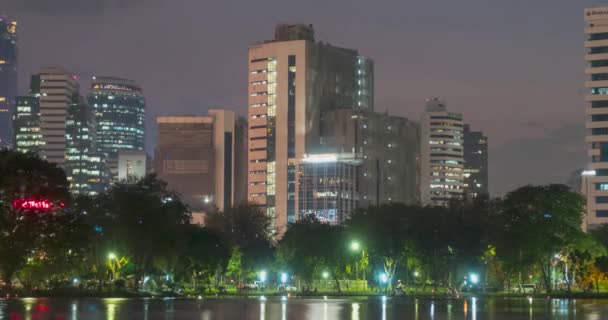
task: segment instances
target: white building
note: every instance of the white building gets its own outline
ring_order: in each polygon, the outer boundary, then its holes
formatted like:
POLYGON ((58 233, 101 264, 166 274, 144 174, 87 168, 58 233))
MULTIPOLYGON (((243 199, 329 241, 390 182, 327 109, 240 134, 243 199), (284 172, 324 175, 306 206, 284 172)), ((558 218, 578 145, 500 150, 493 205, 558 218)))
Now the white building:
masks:
POLYGON ((462 199, 464 190, 463 172, 464 166, 464 155, 463 118, 463 114, 448 112, 445 103, 435 98, 427 100, 426 108, 421 120, 421 166, 420 191, 422 205, 445 205, 452 199, 462 199))
POLYGON ((145 151, 135 150, 118 150, 118 180, 121 181, 127 180, 128 181, 136 181, 141 179, 146 176, 148 170, 147 155, 145 151))
POLYGON ((608 7, 594 7, 585 10, 585 20, 586 24, 585 33, 587 37, 585 44, 587 51, 585 58, 587 65, 585 72, 587 79, 585 86, 589 90, 586 99, 588 103, 586 110, 586 139, 589 163, 583 181, 583 186, 587 199, 587 209, 584 228, 592 228, 599 224, 608 223, 608 7))
POLYGON ((78 102, 79 85, 76 76, 60 68, 45 68, 32 77, 32 82, 31 87, 32 93, 39 94, 40 126, 40 132, 42 136, 42 145, 39 146, 40 151, 40 155, 48 161, 60 165, 64 165, 66 160, 66 123, 69 106, 78 102))

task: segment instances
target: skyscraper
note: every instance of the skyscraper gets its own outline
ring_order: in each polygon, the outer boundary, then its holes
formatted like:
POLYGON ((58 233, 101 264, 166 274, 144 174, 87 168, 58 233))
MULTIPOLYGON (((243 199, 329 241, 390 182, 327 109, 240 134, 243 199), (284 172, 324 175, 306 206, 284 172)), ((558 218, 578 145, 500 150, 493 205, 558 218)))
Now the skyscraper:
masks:
POLYGON ((170 188, 175 190, 181 194, 182 198, 194 212, 212 212, 217 208, 221 210, 234 204, 234 137, 235 117, 234 112, 223 110, 209 110, 209 116, 159 116, 156 120, 159 131, 158 143, 155 153, 155 171, 161 179, 167 182, 170 188))
POLYGON ((130 80, 112 77, 93 77, 91 84, 91 91, 88 96, 88 101, 95 111, 95 118, 97 123, 98 151, 106 156, 107 162, 115 180, 118 175, 118 150, 144 150, 145 130, 145 100, 141 89, 134 81, 130 80))
POLYGON ((249 151, 248 200, 264 208, 269 216, 274 217, 275 228, 281 234, 289 223, 295 222, 297 207, 297 163, 310 149, 319 145, 319 119, 322 111, 339 108, 357 108, 373 110, 373 63, 353 50, 335 47, 328 44, 314 41, 314 31, 311 25, 278 25, 275 30, 275 39, 256 43, 249 47, 249 99, 248 103, 249 117, 249 151))
POLYGON ((12 148, 14 143, 13 139, 14 135, 13 130, 13 114, 15 110, 15 99, 17 95, 17 22, 10 20, 8 17, 0 15, 0 148, 12 148))
POLYGON ((466 124, 464 126, 464 169, 463 173, 464 183, 464 192, 467 198, 470 199, 489 194, 488 183, 488 138, 484 136, 483 132, 470 130, 470 125, 466 124))
POLYGON ((42 138, 42 143, 40 146, 40 156, 50 162, 55 163, 61 166, 65 165, 66 145, 66 122, 70 105, 79 103, 79 86, 76 76, 61 68, 53 68, 44 68, 40 73, 32 76, 31 87, 31 94, 38 96, 40 113, 40 130, 42 138))
POLYGON ((421 201, 423 205, 447 205, 451 199, 462 199, 464 186, 463 175, 464 164, 463 137, 463 118, 461 114, 448 112, 445 103, 435 98, 427 100, 426 108, 421 120, 421 179, 420 189, 421 201))
POLYGON ((588 104, 586 110, 587 145, 589 162, 588 166, 589 170, 585 170, 584 188, 587 199, 587 210, 584 228, 592 228, 598 224, 608 223, 608 42, 608 7, 593 7, 585 10, 585 20, 586 24, 585 33, 587 38, 585 43, 587 67, 585 71, 587 78, 585 85, 589 90, 586 100, 588 104))

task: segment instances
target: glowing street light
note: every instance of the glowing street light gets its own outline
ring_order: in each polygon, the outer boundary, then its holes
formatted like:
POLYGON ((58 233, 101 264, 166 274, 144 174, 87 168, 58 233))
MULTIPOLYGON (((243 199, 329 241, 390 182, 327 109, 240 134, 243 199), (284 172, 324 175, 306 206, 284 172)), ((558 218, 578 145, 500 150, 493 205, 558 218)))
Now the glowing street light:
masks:
POLYGON ((419 275, 420 275, 418 271, 416 271, 413 273, 414 277, 419 277, 419 275))
POLYGON ((280 277, 280 279, 283 284, 283 285, 287 282, 287 278, 288 278, 286 273, 282 273, 280 277))
POLYGON ((267 277, 267 272, 263 270, 259 274, 259 279, 262 283, 266 281, 267 277))
POLYGON ((329 277, 329 273, 326 271, 325 270, 322 274, 322 276, 325 280, 326 279, 329 277))
POLYGON ((479 281, 479 276, 475 273, 471 273, 469 276, 469 278, 472 284, 477 284, 479 281))
POLYGON ((108 259, 111 260, 115 260, 117 257, 115 253, 111 252, 108 254, 108 259))
POLYGON ((380 281, 385 284, 388 282, 388 277, 386 273, 381 273, 379 279, 380 277, 380 281))

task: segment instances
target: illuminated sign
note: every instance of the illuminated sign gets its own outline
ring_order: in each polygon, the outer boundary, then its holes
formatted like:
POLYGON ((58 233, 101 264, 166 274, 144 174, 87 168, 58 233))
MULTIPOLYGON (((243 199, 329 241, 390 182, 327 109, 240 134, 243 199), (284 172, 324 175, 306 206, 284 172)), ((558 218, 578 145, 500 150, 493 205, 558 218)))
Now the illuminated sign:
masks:
POLYGON ((128 86, 119 85, 111 84, 95 84, 94 86, 93 84, 93 89, 109 90, 120 91, 126 91, 131 92, 136 91, 136 89, 128 86))
MULTIPOLYGON (((47 211, 52 210, 54 206, 49 200, 45 199, 17 199, 13 201, 13 208, 19 210, 32 210, 47 211)), ((65 205, 63 202, 59 203, 59 207, 63 208, 65 205)))

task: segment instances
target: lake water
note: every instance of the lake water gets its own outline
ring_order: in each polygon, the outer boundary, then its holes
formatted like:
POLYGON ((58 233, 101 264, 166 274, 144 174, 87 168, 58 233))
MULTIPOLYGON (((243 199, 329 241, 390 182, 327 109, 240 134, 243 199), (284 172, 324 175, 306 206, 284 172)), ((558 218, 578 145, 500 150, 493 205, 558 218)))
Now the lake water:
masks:
POLYGON ((21 320, 58 319, 62 320, 83 319, 91 320, 100 319, 116 320, 129 319, 195 319, 199 320, 216 319, 265 319, 269 320, 302 319, 326 320, 331 319, 480 319, 608 319, 608 300, 517 299, 507 298, 472 298, 447 300, 441 299, 388 298, 378 297, 345 299, 341 298, 298 299, 275 297, 269 297, 264 300, 259 298, 191 299, 42 299, 27 298, 8 300, 0 300, 0 319, 21 320))

